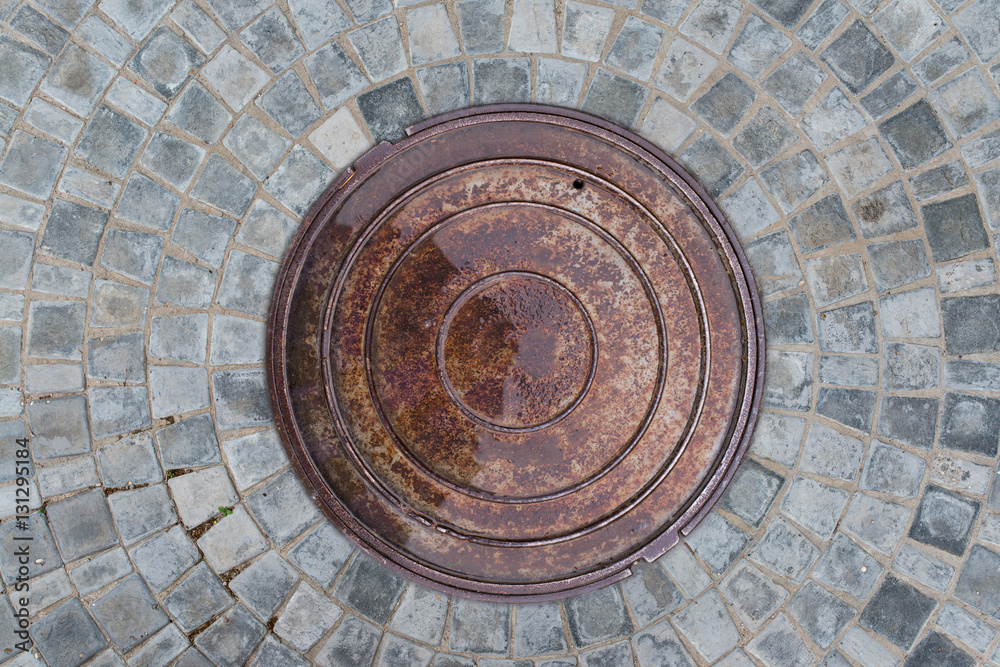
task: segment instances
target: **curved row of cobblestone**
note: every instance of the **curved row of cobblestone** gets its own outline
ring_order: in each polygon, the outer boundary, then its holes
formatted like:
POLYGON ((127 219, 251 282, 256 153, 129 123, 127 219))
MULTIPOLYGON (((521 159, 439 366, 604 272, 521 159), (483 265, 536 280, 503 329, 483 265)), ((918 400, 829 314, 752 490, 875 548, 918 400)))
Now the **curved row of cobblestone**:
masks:
MULTIPOLYGON (((996 0, 815 0, 623 0, 613 3, 541 0, 399 0, 206 0, 0 0, 0 438, 0 574, 16 607, 15 440, 31 438, 31 653, 0 652, 7 665, 134 665, 523 665, 801 665, 1000 664, 1000 482, 995 480, 1000 429, 1000 306, 995 267, 1000 225, 1000 3, 996 0), (749 456, 716 511, 685 542, 622 584, 557 603, 510 606, 453 599, 408 583, 357 552, 321 516, 289 467, 273 424, 263 367, 264 322, 274 275, 301 218, 332 177, 377 141, 397 139, 417 119, 469 105, 513 101, 575 106, 637 130, 678 158, 717 197, 744 243, 763 297, 768 340, 766 403, 749 456)), ((17 642, 11 605, 2 601, 0 645, 17 642)))

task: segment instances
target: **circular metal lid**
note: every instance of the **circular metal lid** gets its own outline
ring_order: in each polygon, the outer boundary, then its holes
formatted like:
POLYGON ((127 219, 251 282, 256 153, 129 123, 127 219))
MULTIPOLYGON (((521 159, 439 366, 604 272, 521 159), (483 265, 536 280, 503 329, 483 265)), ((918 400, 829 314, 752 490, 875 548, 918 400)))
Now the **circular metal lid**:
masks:
POLYGON ((746 448, 761 393, 764 345, 759 302, 742 252, 719 210, 690 176, 660 150, 626 130, 584 114, 542 106, 510 105, 468 109, 421 123, 396 145, 381 143, 343 173, 321 198, 296 236, 278 279, 269 330, 269 366, 277 419, 295 466, 325 512, 360 546, 384 563, 433 587, 477 598, 521 600, 564 597, 623 578, 636 560, 657 558, 697 523, 720 495, 746 448))

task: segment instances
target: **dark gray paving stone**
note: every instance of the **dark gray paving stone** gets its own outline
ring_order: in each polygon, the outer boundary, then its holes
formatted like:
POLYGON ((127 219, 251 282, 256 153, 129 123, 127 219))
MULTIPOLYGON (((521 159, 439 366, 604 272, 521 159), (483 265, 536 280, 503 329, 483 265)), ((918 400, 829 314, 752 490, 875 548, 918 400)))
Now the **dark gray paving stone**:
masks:
POLYGON ((107 107, 102 105, 95 113, 77 147, 74 154, 96 167, 110 173, 119 178, 124 177, 147 136, 147 132, 141 126, 107 107))
POLYGON ((927 260, 923 242, 919 240, 912 241, 895 241, 868 246, 869 261, 877 290, 881 293, 930 275, 930 268, 927 260))
MULTIPOLYGON (((405 128, 423 119, 424 113, 417 99, 412 81, 408 77, 404 77, 359 95, 357 99, 358 106, 376 143, 383 141, 397 141, 405 136, 405 128)), ((478 86, 479 76, 473 78, 478 86)))
POLYGON ((18 41, 7 35, 1 35, 0 40, 0 65, 3 69, 8 74, 0 84, 0 97, 20 107, 26 104, 32 91, 44 75, 51 62, 51 58, 40 51, 18 41))
POLYGON ((740 635, 716 591, 711 590, 693 602, 685 609, 673 617, 674 625, 702 657, 711 662, 723 656, 736 646, 740 639, 740 635))
POLYGON ((753 4, 760 8, 786 28, 791 29, 796 25, 808 9, 811 4, 810 0, 755 0, 753 4))
POLYGON ((116 213, 119 218, 161 231, 169 230, 180 202, 180 198, 141 174, 133 173, 119 202, 116 213))
MULTIPOLYGON (((354 545, 329 523, 325 522, 315 529, 294 547, 288 554, 290 561, 325 589, 332 584, 340 570, 350 557, 354 550, 354 545)), ((412 626, 398 629, 411 637, 412 626)), ((421 621, 415 617, 414 623, 421 621)))
POLYGON ((797 30, 796 35, 808 48, 815 50, 834 30, 850 12, 850 8, 839 0, 824 0, 805 23, 797 30))
POLYGON ((766 361, 767 371, 764 389, 764 405, 773 408, 804 411, 809 409, 811 405, 812 373, 814 358, 813 354, 781 351, 768 351, 766 361))
POLYGON ((738 516, 753 527, 759 527, 785 482, 783 477, 750 459, 745 459, 720 500, 720 507, 738 516))
POLYGON ((720 584, 719 589, 749 629, 756 630, 788 597, 788 592, 783 588, 773 583, 768 577, 744 560, 737 564, 720 584))
POLYGON ((212 374, 212 388, 217 411, 216 416, 218 428, 223 431, 237 428, 268 425, 273 422, 272 407, 267 393, 266 380, 263 369, 246 369, 242 370, 217 371, 212 374))
POLYGON ((192 308, 207 308, 215 290, 216 272, 169 255, 163 258, 155 296, 156 305, 168 305, 192 308))
POLYGON ((97 102, 114 77, 114 70, 75 44, 71 43, 64 50, 40 85, 39 89, 81 116, 86 117, 92 113, 97 102))
POLYGON ((240 172, 221 156, 213 154, 209 158, 197 182, 191 192, 192 197, 217 207, 238 217, 242 217, 250 206, 257 189, 257 184, 251 179, 240 172))
POLYGON ((288 597, 299 578, 294 569, 274 551, 269 551, 251 564, 230 582, 229 587, 249 609, 266 622, 270 620, 288 597))
MULTIPOLYGON (((530 100, 531 93, 530 82, 530 60, 522 58, 502 58, 500 59, 478 59, 473 61, 472 98, 474 105, 480 105, 507 102, 526 102, 530 100)), ((605 77, 613 76, 606 72, 605 77)))
POLYGON ((29 6, 23 5, 10 21, 11 28, 28 38, 50 55, 54 56, 58 54, 68 38, 68 33, 29 6))
POLYGON ((745 74, 756 80, 782 53, 790 47, 792 41, 756 14, 751 14, 728 54, 727 59, 745 74))
POLYGON ((27 405, 27 412, 31 423, 32 447, 32 459, 40 460, 87 453, 91 452, 91 436, 87 418, 87 405, 86 398, 82 396, 72 396, 32 402, 27 405))
POLYGON ((789 580, 800 583, 820 555, 820 550, 810 542, 808 538, 778 514, 769 523, 767 529, 747 555, 750 560, 789 580))
POLYGON ((704 562, 717 574, 725 572, 737 559, 752 540, 751 536, 737 527, 717 513, 710 513, 687 539, 687 543, 704 562))
POLYGON ((171 585, 201 558, 197 549, 181 526, 175 526, 169 530, 154 537, 131 549, 130 555, 137 568, 154 592, 159 593, 171 585))
POLYGON ((910 169, 918 167, 952 147, 952 143, 946 134, 938 116, 926 99, 922 99, 905 110, 880 123, 879 130, 883 137, 893 150, 904 169, 910 169))
POLYGON ((876 393, 872 391, 824 387, 820 389, 815 411, 821 415, 851 428, 870 433, 872 425, 876 400, 876 393))
POLYGON ((976 69, 972 69, 950 80, 931 91, 929 98, 954 137, 959 138, 967 136, 1000 117, 1000 101, 990 89, 983 74, 976 69))
POLYGON ((157 431, 156 436, 160 454, 164 467, 168 470, 202 466, 220 462, 221 456, 211 414, 200 414, 170 425, 157 431))
POLYGON ((17 552, 23 545, 24 541, 19 539, 29 534, 33 538, 29 550, 35 560, 42 560, 42 563, 33 563, 29 565, 29 575, 33 577, 41 575, 59 568, 63 562, 60 557, 48 523, 44 515, 40 513, 29 514, 28 525, 29 533, 18 527, 17 521, 7 521, 0 525, 0 546, 4 547, 0 560, 0 571, 6 584, 13 587, 20 573, 21 562, 17 552))
MULTIPOLYGON (((803 449, 803 457, 799 467, 804 471, 849 481, 856 480, 864 453, 864 443, 853 437, 843 434, 821 423, 813 423, 803 449)), ((874 404, 874 394, 870 401, 874 404)))
POLYGON ((223 584, 204 562, 193 569, 163 601, 163 605, 185 633, 190 633, 233 604, 233 600, 223 584))
POLYGON ((975 194, 968 194, 954 199, 922 206, 921 211, 928 241, 935 262, 948 261, 989 247, 989 237, 986 231, 975 194))
POLYGON ((801 250, 808 253, 855 239, 856 235, 839 194, 834 193, 814 204, 789 220, 789 225, 801 250))
POLYGON ((176 663, 174 663, 174 667, 212 667, 213 663, 206 658, 200 651, 193 647, 186 651, 176 663))
POLYGON ((455 597, 452 615, 452 626, 450 631, 449 648, 454 651, 492 655, 507 655, 509 650, 509 639, 511 623, 511 607, 507 605, 455 597))
POLYGON ((504 47, 504 3, 499 0, 465 0, 454 4, 458 16, 462 43, 467 54, 476 55, 501 52, 504 47))
POLYGON ((864 24, 861 20, 856 20, 821 53, 821 58, 852 93, 859 94, 894 64, 895 60, 892 54, 864 24))
POLYGON ((1000 38, 991 23, 1000 11, 1000 4, 995 0, 979 0, 951 17, 955 25, 979 59, 984 63, 988 63, 1000 53, 1000 38))
POLYGON ((872 598, 859 619, 860 625, 884 637, 905 651, 909 650, 925 622, 937 606, 937 602, 920 592, 915 588, 899 580, 892 575, 888 575, 882 585, 872 598))
POLYGON ((248 611, 239 604, 224 614, 196 638, 194 643, 212 662, 220 667, 239 667, 245 664, 267 634, 267 628, 262 624, 248 611))
POLYGON ((158 266, 163 244, 163 236, 116 229, 112 229, 108 233, 101 256, 100 265, 120 274, 148 285, 152 284, 158 266))
POLYGON ((868 94, 861 98, 860 103, 870 116, 876 119, 880 118, 897 107, 919 89, 919 86, 910 74, 904 69, 894 74, 868 94))
POLYGON ((792 289, 804 283, 802 274, 787 234, 783 229, 747 243, 744 247, 760 292, 764 297, 792 289))
MULTIPOLYGON (((291 70, 284 75, 258 99, 257 104, 293 137, 299 136, 322 116, 322 112, 296 72, 291 70)), ((326 103, 328 96, 339 97, 343 86, 350 90, 364 84, 349 84, 346 80, 338 87, 332 73, 323 70, 316 84, 326 103)), ((316 67, 320 67, 335 56, 339 57, 343 52, 335 53, 324 49, 310 57, 320 61, 316 67)), ((358 80, 367 82, 352 63, 358 80)), ((326 49, 340 48, 332 45, 326 49)))
POLYGON ((932 484, 927 486, 921 499, 916 516, 908 534, 910 538, 958 556, 964 553, 972 532, 972 528, 981 508, 981 503, 975 500, 967 499, 959 494, 932 484))
POLYGON ((861 600, 866 599, 883 571, 883 567, 876 560, 847 537, 838 533, 819 561, 812 575, 819 581, 861 600))
POLYGON ((961 451, 988 456, 996 456, 1000 439, 1000 400, 974 395, 948 392, 945 396, 940 442, 942 448, 961 451))
POLYGON ((805 268, 810 290, 816 305, 822 307, 865 292, 869 289, 862 260, 860 254, 846 254, 805 261, 805 268))
POLYGON ((995 619, 1000 620, 1000 554, 979 545, 974 545, 963 567, 954 591, 955 597, 995 619))
MULTIPOLYGON (((531 656, 564 653, 569 649, 562 622, 558 603, 552 602, 539 603, 518 605, 514 652, 518 656, 531 656)), ((655 617, 660 615, 661 600, 668 606, 675 595, 669 588, 661 587, 662 583, 660 578, 655 575, 650 582, 652 588, 643 595, 636 586, 631 587, 640 595, 633 604, 633 610, 636 604, 646 613, 650 613, 655 617), (654 600, 648 596, 661 595, 654 600)), ((411 587, 407 594, 408 599, 414 590, 422 590, 429 601, 437 597, 425 589, 418 589, 411 587)), ((441 605, 441 630, 443 632, 445 605, 441 605)), ((425 641, 435 644, 435 636, 430 636, 425 641)), ((662 570, 658 568, 660 577, 667 579, 662 570)), ((626 593, 631 603, 632 599, 627 588, 626 593)), ((643 567, 641 571, 644 575, 647 569, 643 567)), ((394 617, 399 620, 399 611, 394 617)))
POLYGON ((939 349, 935 347, 897 343, 886 343, 883 353, 883 388, 891 391, 923 389, 940 386, 941 362, 941 354, 939 349))
POLYGON ((875 387, 878 383, 878 359, 842 356, 822 355, 819 361, 819 382, 829 384, 854 386, 875 387))
MULTIPOLYGON (((389 618, 399 598, 406 586, 406 581, 367 556, 359 554, 350 565, 334 591, 335 597, 370 620, 383 625, 389 618)), ((456 637, 453 633, 452 644, 456 648, 456 637)), ((455 649, 459 650, 476 650, 478 649, 455 649)), ((504 636, 506 642, 507 632, 504 636)))
POLYGON ((255 55, 276 74, 285 70, 304 54, 305 50, 294 33, 292 26, 276 6, 262 15, 239 34, 240 38, 255 55))
POLYGON ((321 193, 334 180, 335 174, 321 159, 302 146, 295 146, 281 164, 264 183, 264 188, 296 215, 304 217, 321 193))
POLYGON ((118 539, 110 512, 102 490, 94 489, 47 505, 47 515, 57 544, 65 561, 69 561, 101 551, 117 544, 118 539))
POLYGON ((177 518, 166 492, 166 488, 162 483, 134 490, 124 490, 109 496, 108 501, 123 543, 127 546, 163 529, 176 522, 177 518))
POLYGON ((691 106, 692 110, 709 125, 723 134, 728 135, 744 116, 756 98, 756 93, 735 74, 729 73, 717 82, 691 106))
POLYGON ((703 133, 686 149, 679 155, 678 160, 695 175, 698 180, 710 195, 717 197, 727 190, 737 181, 744 171, 744 167, 713 137, 708 133, 703 133))
POLYGON ((382 631, 369 623, 349 614, 341 623, 314 657, 314 663, 322 667, 365 667, 372 664, 381 637, 382 631))
POLYGON ((232 118, 221 103, 196 81, 191 83, 166 115, 166 121, 208 144, 215 143, 222 135, 232 118))
POLYGON ((940 404, 938 398, 927 398, 889 396, 883 397, 880 410, 878 431, 879 435, 907 445, 930 450, 933 444, 940 404))
POLYGON ((770 106, 764 106, 749 120, 735 137, 733 141, 733 146, 751 165, 756 167, 771 161, 786 149, 795 144, 799 139, 798 135, 770 106))
POLYGON ((131 67, 161 95, 169 99, 175 96, 204 62, 204 56, 188 43, 166 27, 161 27, 147 40, 131 61, 131 67))
POLYGON ((812 150, 804 150, 799 153, 774 164, 761 172, 761 177, 765 185, 778 202, 784 213, 790 212, 804 202, 829 180, 812 150))
POLYGON ((153 635, 168 624, 169 619, 159 606, 146 585, 138 574, 133 574, 90 605, 91 612, 101 627, 108 635, 117 649, 123 652, 129 651, 147 638, 153 635))
POLYGON ((57 608, 50 614, 33 624, 30 630, 31 636, 42 655, 50 664, 77 667, 83 664, 98 654, 108 646, 108 642, 84 608, 79 599, 73 598, 57 608))
MULTIPOLYGON (((159 632, 132 656, 133 664, 137 667, 154 667, 173 660, 180 656, 189 645, 189 640, 176 626, 171 624, 159 632)), ((97 661, 98 665, 107 664, 97 661)))
MULTIPOLYGON (((323 106, 328 109, 333 109, 349 98, 367 87, 370 82, 338 44, 330 44, 305 59, 305 65, 310 77, 317 88, 323 106)), ((290 73, 272 87, 264 97, 272 96, 270 100, 261 99, 263 108, 273 115, 281 115, 294 119, 286 121, 290 127, 304 122, 301 110, 296 110, 289 102, 288 93, 294 94, 296 99, 306 100, 290 73)))
MULTIPOLYGON (((627 128, 631 128, 635 126, 648 94, 647 89, 643 86, 602 68, 598 70, 584 99, 582 110, 607 119, 627 128)), ((478 97, 474 97, 474 101, 479 104, 478 97)))
POLYGON ((585 648, 601 642, 626 636, 632 633, 634 628, 629 618, 621 592, 617 587, 611 586, 600 590, 567 599, 564 603, 569 629, 575 645, 579 648, 585 648))
POLYGON ((973 667, 977 661, 971 656, 955 646, 948 638, 932 629, 926 636, 913 650, 904 663, 904 667, 973 667))
POLYGON ((235 230, 237 222, 230 218, 212 215, 188 209, 182 209, 171 236, 172 243, 186 250, 199 259, 210 266, 217 268, 221 267, 227 245, 235 230))
POLYGON ((952 71, 971 57, 970 53, 958 37, 954 37, 941 45, 913 66, 913 72, 924 85, 928 86, 952 71))
POLYGON ((761 83, 761 88, 766 92, 784 109, 792 116, 797 116, 802 110, 807 102, 819 88, 827 76, 819 66, 803 53, 798 53, 790 58, 778 68, 761 83))
POLYGON ((811 319, 811 313, 807 295, 803 293, 797 295, 765 303, 763 308, 766 338, 770 343, 785 344, 810 344, 814 341, 811 319))
POLYGON ((859 199, 852 204, 852 208, 863 236, 867 238, 873 238, 906 230, 917 226, 917 220, 901 181, 897 181, 889 185, 859 199))
POLYGON ((953 355, 973 354, 1000 350, 1000 328, 996 325, 1000 320, 1000 295, 986 295, 977 297, 952 297, 941 299, 941 309, 947 354, 953 355))
POLYGON ((604 61, 606 64, 641 80, 647 80, 653 75, 653 64, 662 41, 664 33, 662 29, 634 17, 628 17, 615 39, 604 61))
POLYGON ((258 179, 264 179, 289 147, 291 142, 250 115, 246 115, 239 119, 233 128, 222 142, 243 165, 258 179))
POLYGON ((13 135, 0 166, 0 183, 38 199, 47 199, 51 194, 60 170, 67 155, 67 149, 53 142, 16 130, 13 135))
MULTIPOLYGON (((863 471, 859 488, 901 497, 914 497, 918 494, 925 463, 921 458, 890 445, 873 440, 863 471)), ((889 398, 897 397, 885 397, 883 403, 889 398)))
POLYGON ((885 555, 891 555, 896 548, 913 511, 895 503, 884 501, 862 493, 856 493, 844 518, 841 525, 844 531, 885 555))

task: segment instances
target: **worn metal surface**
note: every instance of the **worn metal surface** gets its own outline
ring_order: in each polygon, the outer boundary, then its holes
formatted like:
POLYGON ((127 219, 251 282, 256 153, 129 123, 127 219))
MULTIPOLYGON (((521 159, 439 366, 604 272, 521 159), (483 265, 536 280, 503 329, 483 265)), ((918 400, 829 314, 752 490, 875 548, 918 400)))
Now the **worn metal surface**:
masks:
POLYGON ((341 175, 317 203, 294 241, 277 283, 268 341, 272 392, 278 421, 295 466, 327 514, 372 556, 430 586, 484 599, 547 599, 577 593, 627 576, 632 562, 658 557, 696 524, 721 493, 747 445, 763 383, 763 331, 756 293, 742 253, 716 206, 677 164, 639 137, 586 114, 539 106, 517 105, 471 109, 426 121, 397 144, 377 146, 341 175))

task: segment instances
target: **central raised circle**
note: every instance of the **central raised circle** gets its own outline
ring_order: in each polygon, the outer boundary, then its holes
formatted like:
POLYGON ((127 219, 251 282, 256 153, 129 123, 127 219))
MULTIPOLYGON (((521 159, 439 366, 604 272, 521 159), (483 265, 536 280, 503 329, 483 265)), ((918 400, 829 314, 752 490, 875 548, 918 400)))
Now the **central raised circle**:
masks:
POLYGON ((554 424, 570 413, 583 399, 596 371, 597 354, 595 330, 583 306, 571 292, 554 280, 529 272, 506 272, 489 276, 474 283, 463 292, 448 309, 438 339, 438 368, 449 394, 466 416, 486 427, 506 431, 536 430, 554 424))

